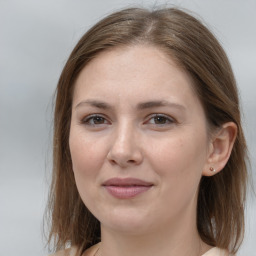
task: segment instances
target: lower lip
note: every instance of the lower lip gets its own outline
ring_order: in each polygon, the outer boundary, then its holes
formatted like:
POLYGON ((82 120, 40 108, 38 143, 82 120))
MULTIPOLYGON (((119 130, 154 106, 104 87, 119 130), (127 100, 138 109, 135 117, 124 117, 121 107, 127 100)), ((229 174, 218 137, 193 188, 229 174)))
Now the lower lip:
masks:
POLYGON ((126 199, 133 198, 149 190, 152 186, 105 186, 106 190, 113 196, 120 199, 126 199))

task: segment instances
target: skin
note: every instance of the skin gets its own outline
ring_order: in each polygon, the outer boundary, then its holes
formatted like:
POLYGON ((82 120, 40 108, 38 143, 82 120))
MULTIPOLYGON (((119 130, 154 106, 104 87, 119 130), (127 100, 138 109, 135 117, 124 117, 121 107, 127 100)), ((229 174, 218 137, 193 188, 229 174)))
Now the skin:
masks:
POLYGON ((230 141, 230 133, 234 137, 235 132, 231 128, 230 124, 213 139, 209 137, 204 110, 193 89, 192 81, 187 73, 179 68, 175 63, 160 50, 154 47, 138 45, 124 48, 118 48, 101 53, 81 71, 76 82, 74 91, 69 142, 75 178, 78 190, 84 203, 101 223, 102 237, 100 254, 105 256, 126 255, 200 255, 211 248, 201 241, 196 228, 196 210, 198 187, 202 175, 213 175, 209 169, 212 165, 219 172, 230 154, 230 146, 225 146, 224 141, 230 141), (111 195, 102 184, 107 180, 114 177, 123 178, 136 178, 152 183, 152 187, 147 191, 129 199, 119 199, 111 195), (144 104, 152 101, 165 104, 144 104), (222 149, 226 149, 225 156, 221 157, 222 149))

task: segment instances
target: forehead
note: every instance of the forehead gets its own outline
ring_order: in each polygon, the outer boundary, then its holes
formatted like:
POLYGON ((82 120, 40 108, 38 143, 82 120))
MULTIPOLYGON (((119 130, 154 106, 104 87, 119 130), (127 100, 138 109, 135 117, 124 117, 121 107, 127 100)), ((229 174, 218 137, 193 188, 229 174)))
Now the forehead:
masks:
POLYGON ((197 98, 194 91, 193 81, 186 71, 182 70, 165 51, 155 47, 146 45, 137 45, 135 46, 130 46, 115 48, 101 53, 88 63, 80 73, 75 84, 74 101, 81 100, 82 97, 99 97, 113 98, 118 95, 120 100, 125 98, 130 95, 132 99, 139 98, 162 97, 168 93, 168 97, 189 96, 189 95, 197 98))

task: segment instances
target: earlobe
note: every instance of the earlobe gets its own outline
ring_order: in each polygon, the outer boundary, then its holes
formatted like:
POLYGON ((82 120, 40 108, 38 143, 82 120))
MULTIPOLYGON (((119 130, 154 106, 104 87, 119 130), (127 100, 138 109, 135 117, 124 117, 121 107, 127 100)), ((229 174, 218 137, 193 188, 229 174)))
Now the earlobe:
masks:
POLYGON ((229 122, 224 124, 216 131, 216 133, 212 136, 208 159, 202 174, 205 176, 212 176, 221 171, 225 166, 229 159, 236 138, 237 132, 237 125, 233 122, 229 122))

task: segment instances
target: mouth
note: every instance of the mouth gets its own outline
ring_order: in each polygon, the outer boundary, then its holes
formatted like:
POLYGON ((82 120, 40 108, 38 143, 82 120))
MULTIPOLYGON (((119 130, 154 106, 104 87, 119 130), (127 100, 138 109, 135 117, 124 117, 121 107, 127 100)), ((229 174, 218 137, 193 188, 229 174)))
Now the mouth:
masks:
POLYGON ((123 179, 119 178, 112 178, 103 183, 102 185, 108 192, 108 193, 116 198, 121 199, 126 199, 133 198, 149 190, 153 185, 153 183, 152 183, 138 179, 132 178, 127 178, 123 179))

